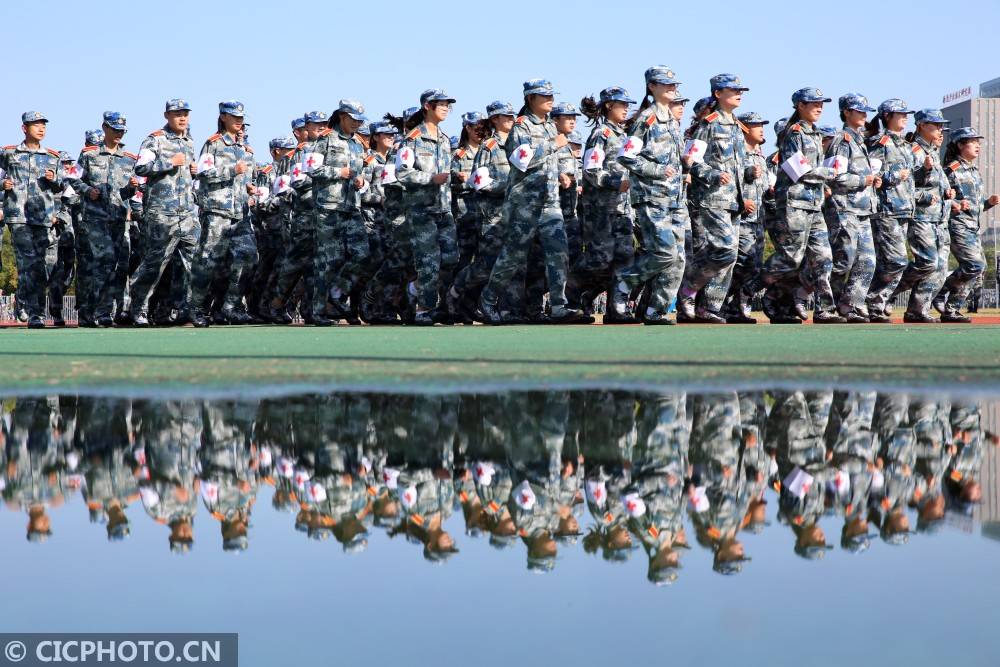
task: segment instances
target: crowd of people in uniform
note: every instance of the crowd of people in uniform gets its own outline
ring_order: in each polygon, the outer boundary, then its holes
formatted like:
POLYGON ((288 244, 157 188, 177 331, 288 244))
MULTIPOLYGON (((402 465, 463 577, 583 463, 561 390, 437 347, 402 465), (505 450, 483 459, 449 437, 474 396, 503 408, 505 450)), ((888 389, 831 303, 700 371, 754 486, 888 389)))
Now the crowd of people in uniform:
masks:
POLYGON ((62 325, 62 297, 74 279, 80 327, 288 323, 297 315, 310 324, 592 323, 597 297, 606 297, 605 324, 754 323, 750 305, 762 293, 763 312, 774 323, 888 323, 893 297, 909 290, 905 322, 969 322, 963 311, 970 289, 985 271, 979 216, 1000 200, 986 193, 976 165, 983 137, 969 126, 951 130, 938 109, 910 110, 902 99, 887 99, 876 108, 857 92, 839 97, 840 129, 819 125, 828 96, 814 87, 793 93, 791 115, 774 122, 777 150, 764 154, 766 119, 740 109, 747 88, 735 74, 711 77, 711 95, 696 101, 689 126, 681 127, 687 101, 671 68, 657 65, 646 70, 642 99, 615 85, 575 105, 556 101, 553 85, 543 78, 524 82, 521 108, 501 100, 462 115, 462 135, 452 141, 441 128, 456 100, 439 88, 424 91, 416 107, 369 122, 361 102, 343 98, 332 113, 311 111, 291 121, 292 135, 269 141, 270 162, 261 164, 248 144, 244 105, 237 101, 220 102, 217 130, 198 151, 188 131, 190 104, 181 98, 165 103, 166 126, 147 135, 135 154, 124 150, 125 116, 107 111, 77 157, 41 146, 48 119, 38 111, 22 114, 24 142, 0 150, 4 217, 16 254, 18 317, 32 328, 45 327, 46 301, 54 324, 62 325), (581 114, 590 122, 586 140, 576 125, 581 114), (774 251, 764 258, 765 231, 774 251))
POLYGON ((438 562, 454 556, 463 538, 525 553, 529 570, 552 570, 560 551, 580 542, 585 551, 617 563, 644 552, 652 583, 673 582, 692 542, 710 553, 715 571, 734 575, 749 559, 741 537, 777 522, 798 556, 815 560, 834 548, 823 529, 839 523, 839 547, 855 553, 869 549, 875 537, 890 545, 903 544, 913 532, 933 532, 943 526, 948 511, 967 517, 982 495, 979 479, 986 443, 998 444, 998 436, 984 431, 976 400, 867 391, 634 392, 589 390, 427 395, 373 394, 310 394, 260 400, 146 400, 83 396, 21 397, 0 401, 0 487, 7 509, 27 513, 27 539, 42 542, 74 503, 58 514, 51 510, 81 495, 92 522, 102 524, 110 541, 126 539, 137 507, 161 526, 174 553, 192 549, 199 504, 212 531, 220 531, 223 550, 248 549, 257 494, 267 486, 274 510, 287 512, 296 529, 314 540, 335 539, 347 553, 364 550, 373 529, 418 545, 426 559, 438 562), (461 516, 465 538, 451 534, 461 516))

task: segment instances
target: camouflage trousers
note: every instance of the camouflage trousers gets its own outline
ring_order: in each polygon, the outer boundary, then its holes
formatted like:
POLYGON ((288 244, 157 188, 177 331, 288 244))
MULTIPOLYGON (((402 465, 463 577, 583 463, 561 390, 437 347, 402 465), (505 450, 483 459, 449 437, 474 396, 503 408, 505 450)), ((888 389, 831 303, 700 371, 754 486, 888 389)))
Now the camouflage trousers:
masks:
POLYGON ((875 253, 870 216, 862 216, 846 211, 829 211, 826 216, 833 260, 830 282, 833 294, 839 313, 843 315, 853 312, 863 315, 867 313, 865 303, 875 268, 875 253))
POLYGON ((194 215, 181 215, 177 216, 151 213, 145 216, 143 240, 144 254, 141 262, 131 280, 129 288, 131 296, 129 311, 130 315, 134 316, 147 313, 150 296, 158 284, 165 269, 172 259, 176 250, 180 264, 180 275, 174 275, 173 280, 179 283, 182 296, 180 307, 183 308, 190 304, 190 283, 191 267, 200 239, 200 226, 194 215))
POLYGON ((561 210, 563 215, 564 227, 567 239, 567 247, 568 267, 574 267, 579 263, 583 251, 582 230, 582 220, 578 214, 579 196, 575 180, 570 188, 561 188, 559 192, 561 210))
MULTIPOLYGON (((572 305, 579 308, 581 295, 586 294, 588 299, 613 288, 613 277, 616 272, 632 263, 635 253, 634 226, 628 215, 620 210, 620 196, 609 197, 605 195, 584 198, 583 205, 584 214, 579 226, 579 241, 581 250, 576 263, 571 265, 567 295, 572 305)), ((567 234, 567 258, 568 254, 568 238, 567 234)))
POLYGON ((313 314, 320 315, 326 311, 328 300, 346 299, 360 279, 370 257, 369 242, 364 220, 359 210, 318 210, 316 215, 315 242, 313 314))
POLYGON ((408 227, 403 211, 387 208, 386 212, 383 241, 384 247, 384 258, 365 288, 362 312, 367 319, 375 317, 392 317, 403 308, 404 294, 403 286, 413 277, 413 264, 412 249, 408 227))
POLYGON ((682 281, 681 294, 687 298, 692 297, 704 288, 708 288, 699 303, 699 309, 717 315, 731 283, 731 270, 737 259, 739 242, 739 212, 735 211, 698 207, 693 210, 698 221, 693 223, 692 249, 694 253, 689 259, 689 266, 682 281))
POLYGON ((248 217, 232 218, 205 212, 199 248, 192 269, 191 305, 197 312, 206 312, 237 307, 242 299, 243 275, 251 269, 257 260, 256 240, 248 217), (221 303, 210 304, 213 285, 218 281, 225 283, 221 303))
POLYGON ((952 219, 949 223, 949 231, 951 240, 950 249, 958 263, 958 267, 946 279, 943 289, 947 294, 946 312, 956 314, 964 307, 970 291, 985 269, 986 264, 980 237, 978 221, 974 225, 960 219, 952 219))
POLYGON ((821 211, 787 208, 778 211, 768 231, 774 246, 774 253, 767 259, 762 270, 762 283, 767 289, 767 299, 773 303, 788 304, 793 300, 802 303, 813 293, 815 312, 833 313, 834 303, 830 281, 832 269, 832 256, 826 224, 821 211))
POLYGON ((455 220, 450 213, 422 207, 407 208, 406 215, 412 250, 413 262, 416 273, 416 302, 419 309, 427 311, 436 309, 439 299, 450 286, 459 258, 455 220))
POLYGON ((305 287, 300 310, 302 315, 308 315, 313 301, 314 287, 315 219, 314 212, 293 212, 289 228, 288 243, 285 249, 276 283, 272 303, 285 307, 298 283, 301 279, 305 287))
POLYGON ((57 243, 56 260, 49 278, 49 312, 55 318, 61 318, 63 298, 73 280, 75 272, 75 236, 73 228, 64 224, 57 224, 55 228, 57 235, 57 243))
POLYGON ((480 231, 475 255, 471 263, 458 271, 453 286, 454 292, 467 303, 474 303, 483 287, 488 282, 494 265, 503 247, 504 230, 502 225, 503 209, 503 199, 499 197, 490 197, 482 196, 478 204, 480 231))
MULTIPOLYGON (((764 236, 763 223, 759 222, 740 222, 737 259, 732 269, 732 277, 722 310, 726 315, 737 315, 742 313, 744 305, 749 306, 754 296, 760 290, 760 276, 763 262, 764 236)), ((713 290, 705 289, 705 295, 717 293, 713 290)))
MULTIPOLYGON (((9 224, 18 278, 17 300, 19 309, 23 308, 30 317, 45 317, 45 303, 49 285, 49 277, 56 263, 58 249, 56 232, 51 226, 22 224, 9 224)), ((61 302, 57 310, 61 315, 61 302)), ((57 305, 50 304, 50 311, 57 305)))
POLYGON ((687 226, 687 217, 676 209, 668 208, 663 201, 649 200, 635 204, 636 223, 641 241, 641 251, 632 263, 617 270, 614 278, 633 288, 645 282, 646 287, 647 313, 666 314, 677 293, 684 273, 685 258, 684 251, 684 238, 687 226))
POLYGON ((874 276, 866 300, 870 315, 884 312, 893 293, 900 280, 908 262, 906 249, 905 226, 909 223, 909 219, 875 215, 872 219, 872 231, 876 254, 876 266, 874 276))
POLYGON ((465 194, 453 196, 453 216, 456 226, 456 239, 459 255, 458 261, 454 269, 455 273, 459 272, 471 263, 475 255, 479 232, 478 207, 476 202, 477 194, 465 194))
POLYGON ((515 280, 519 270, 524 272, 533 237, 537 234, 544 254, 547 279, 551 308, 566 308, 567 244, 561 211, 555 204, 549 202, 547 188, 530 187, 525 180, 510 187, 505 204, 502 224, 504 231, 503 248, 495 263, 489 280, 482 294, 481 300, 494 305, 502 295, 508 302, 523 303, 524 287, 523 280, 515 280))
POLYGON ((77 306, 80 319, 93 321, 100 317, 113 317, 114 301, 114 289, 113 280, 117 269, 115 247, 112 231, 113 221, 103 217, 85 217, 77 229, 77 306))
POLYGON ((928 314, 931 302, 943 283, 947 272, 950 242, 944 223, 929 221, 911 220, 907 232, 907 239, 912 256, 895 290, 894 295, 910 289, 907 312, 914 314, 928 314))
POLYGON ((257 236, 258 261, 254 269, 254 273, 247 297, 247 302, 250 312, 256 314, 263 314, 274 296, 278 273, 287 240, 287 231, 281 227, 264 227, 257 236))

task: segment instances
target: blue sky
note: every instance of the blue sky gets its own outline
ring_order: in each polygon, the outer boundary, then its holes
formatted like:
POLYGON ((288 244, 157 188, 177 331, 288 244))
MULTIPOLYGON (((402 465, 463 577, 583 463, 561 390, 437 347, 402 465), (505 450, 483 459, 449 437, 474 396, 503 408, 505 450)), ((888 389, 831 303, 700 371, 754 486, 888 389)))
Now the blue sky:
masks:
MULTIPOLYGON (((538 76, 552 79, 561 98, 573 102, 608 85, 622 85, 640 96, 644 68, 654 64, 670 65, 684 83, 681 91, 693 99, 707 94, 709 77, 721 71, 735 72, 751 87, 742 106, 772 120, 788 113, 790 92, 806 85, 818 86, 832 97, 858 90, 875 102, 900 96, 914 108, 939 105, 944 93, 1000 76, 995 50, 1000 2, 916 2, 879 5, 858 2, 849 12, 833 3, 676 3, 624 0, 609 3, 521 2, 356 3, 196 2, 179 0, 118 4, 63 2, 4 5, 0 12, 5 38, 4 93, 0 98, 0 143, 20 142, 20 112, 38 108, 51 118, 47 145, 75 153, 82 145, 84 131, 99 126, 102 110, 125 111, 131 128, 125 142, 134 149, 148 132, 162 125, 163 102, 170 97, 184 97, 193 104, 192 133, 199 143, 215 130, 218 101, 236 98, 247 104, 252 143, 262 150, 271 137, 289 133, 289 120, 309 109, 332 110, 341 96, 361 99, 372 117, 413 105, 425 87, 443 87, 459 100, 446 128, 454 133, 459 114, 499 98, 519 105, 522 80, 538 76)), ((827 109, 824 122, 837 123, 836 109, 827 109)))

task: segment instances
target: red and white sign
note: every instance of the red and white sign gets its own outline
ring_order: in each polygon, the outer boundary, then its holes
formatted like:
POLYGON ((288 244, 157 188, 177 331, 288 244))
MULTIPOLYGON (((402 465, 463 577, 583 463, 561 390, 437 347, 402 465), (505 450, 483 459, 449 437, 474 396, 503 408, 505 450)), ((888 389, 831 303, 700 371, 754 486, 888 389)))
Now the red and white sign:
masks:
POLYGON ((509 157, 510 164, 525 173, 532 160, 534 152, 530 144, 526 143, 515 148, 509 157))
POLYGON ((683 157, 689 158, 691 162, 703 163, 707 149, 707 144, 704 140, 693 139, 692 140, 688 140, 685 146, 683 157))
POLYGON ((483 166, 476 169, 472 174, 472 183, 474 190, 480 190, 490 185, 493 181, 492 177, 490 176, 488 167, 483 166))
POLYGON ((812 487, 814 481, 814 477, 800 468, 796 466, 789 474, 782 483, 783 487, 790 493, 801 499, 808 493, 812 487))
POLYGON ((587 149, 584 156, 584 169, 602 169, 606 157, 604 150, 597 146, 587 149))
POLYGON ((812 167, 801 151, 797 151, 791 156, 781 165, 783 170, 794 183, 797 183, 803 175, 811 171, 812 167))
POLYGON ((210 153, 205 153, 200 156, 197 163, 196 170, 198 175, 215 170, 215 157, 210 153))
POLYGON ((629 137, 625 143, 621 147, 619 151, 618 157, 625 157, 632 158, 639 154, 643 147, 644 143, 639 137, 629 137))

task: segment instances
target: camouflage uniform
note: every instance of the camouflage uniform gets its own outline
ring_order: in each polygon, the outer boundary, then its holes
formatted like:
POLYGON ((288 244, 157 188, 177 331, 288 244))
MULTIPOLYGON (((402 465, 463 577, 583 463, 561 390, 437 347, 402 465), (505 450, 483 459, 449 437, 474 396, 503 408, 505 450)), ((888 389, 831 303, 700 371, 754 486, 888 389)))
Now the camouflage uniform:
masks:
MULTIPOLYGON (((335 303, 342 303, 356 286, 369 259, 369 243, 364 221, 360 213, 360 196, 352 181, 363 173, 364 147, 354 138, 335 128, 324 129, 312 150, 323 155, 323 164, 308 172, 313 184, 313 194, 316 207, 315 264, 315 291, 312 309, 313 315, 317 320, 327 311, 328 298, 335 303), (345 179, 339 172, 346 167, 350 169, 350 175, 345 179)), ((349 113, 357 120, 363 120, 363 107, 354 101, 342 100, 340 106, 341 113, 349 113)))
MULTIPOLYGON (((4 191, 3 204, 4 222, 9 226, 19 280, 18 293, 19 308, 23 308, 35 325, 42 325, 48 279, 57 258, 57 238, 53 228, 63 187, 59 151, 40 147, 32 150, 23 144, 4 146, 0 154, 0 167, 14 183, 13 188, 4 191), (52 170, 56 177, 51 181, 45 178, 46 170, 52 170)), ((39 112, 26 112, 21 119, 26 123, 46 120, 39 112)))
MULTIPOLYGON (((480 303, 491 311, 502 294, 510 301, 519 301, 524 284, 516 284, 515 276, 525 265, 531 240, 537 233, 544 252, 550 305, 553 315, 561 317, 570 311, 566 308, 567 244, 558 197, 558 157, 554 143, 557 133, 553 121, 530 114, 517 119, 504 147, 509 162, 515 153, 523 167, 510 171, 504 208, 504 246, 494 265, 489 281, 482 293, 480 303)), ((524 83, 524 94, 553 95, 551 83, 543 80, 532 80, 524 83)))
POLYGON ((633 120, 629 136, 642 142, 642 147, 637 154, 623 154, 617 161, 629 172, 630 196, 641 241, 641 254, 628 266, 619 268, 616 274, 616 286, 608 308, 620 308, 619 315, 625 315, 624 300, 635 286, 647 284, 646 312, 637 314, 645 322, 667 321, 667 313, 679 289, 685 266, 684 237, 690 227, 683 195, 685 171, 680 159, 683 148, 680 128, 667 109, 661 109, 655 104, 640 112, 633 120))
MULTIPOLYGON (((273 295, 281 260, 288 236, 288 223, 289 213, 288 192, 278 193, 274 191, 278 178, 288 174, 290 167, 288 158, 281 158, 257 170, 255 176, 255 186, 259 189, 251 210, 253 223, 256 229, 256 240, 258 259, 250 291, 247 297, 247 304, 252 314, 263 316, 273 295)), ((268 145, 272 150, 294 148, 296 143, 293 137, 274 138, 268 145)))
MULTIPOLYGON (((906 313, 911 316, 928 317, 931 302, 946 278, 950 251, 950 239, 946 228, 950 213, 950 202, 947 198, 947 192, 950 187, 938 150, 917 134, 913 142, 912 156, 914 168, 915 206, 913 217, 908 228, 907 239, 913 258, 908 264, 896 289, 896 293, 911 290, 906 313), (924 164, 928 156, 933 164, 928 170, 924 164)), ((916 124, 931 122, 943 124, 947 123, 937 110, 925 109, 916 114, 916 124)))
MULTIPOLYGON (((476 252, 479 227, 478 211, 472 173, 475 158, 481 147, 468 145, 458 147, 452 154, 451 168, 452 211, 456 226, 459 260, 454 270, 456 274, 470 264, 476 252), (462 173, 466 178, 463 182, 457 177, 462 173)), ((477 112, 469 112, 462 115, 463 127, 475 126, 482 121, 482 115, 477 112)))
MULTIPOLYGON (((862 318, 866 315, 865 302, 875 269, 875 251, 873 242, 871 217, 875 212, 877 204, 873 186, 865 184, 866 178, 873 174, 864 140, 864 129, 854 129, 846 126, 835 136, 826 153, 827 157, 846 160, 846 171, 838 175, 831 185, 832 194, 827 215, 833 261, 831 285, 839 313, 846 317, 862 318)), ((842 96, 840 102, 841 108, 870 112, 874 110, 867 106, 867 100, 860 96, 842 96)))
POLYGON ((62 312, 63 299, 66 291, 74 281, 75 253, 75 230, 80 226, 81 208, 81 196, 69 181, 66 170, 73 169, 74 160, 67 152, 61 152, 61 159, 64 171, 64 180, 66 184, 60 198, 60 204, 54 227, 57 234, 57 257, 49 277, 48 291, 50 302, 50 313, 56 326, 61 326, 65 324, 62 312))
MULTIPOLYGON (((144 256, 130 283, 131 302, 128 314, 133 318, 146 315, 150 296, 177 250, 181 275, 173 275, 172 279, 181 291, 181 308, 190 304, 190 272, 200 235, 200 229, 196 218, 192 176, 189 166, 196 163, 192 141, 189 135, 177 135, 165 127, 150 134, 142 143, 135 169, 136 174, 147 178, 144 200, 144 256), (176 154, 182 154, 186 161, 181 167, 175 166, 169 161, 176 154)), ((189 105, 182 100, 170 100, 166 110, 189 110, 189 105)))
MULTIPOLYGON (((78 189, 82 198, 82 222, 76 231, 78 246, 85 251, 78 254, 77 304, 81 320, 95 320, 114 316, 116 304, 118 313, 124 312, 125 286, 121 285, 121 276, 127 282, 130 248, 128 236, 129 200, 137 192, 130 183, 138 156, 121 149, 111 150, 103 143, 84 147, 79 156, 81 172, 78 189), (98 199, 91 199, 90 189, 97 189, 98 199)), ((105 114, 105 121, 123 130, 125 121, 121 114, 105 114)))
MULTIPOLYGON (((455 223, 451 208, 451 191, 447 182, 436 186, 431 181, 434 175, 451 172, 451 148, 448 136, 438 127, 436 138, 430 135, 426 124, 422 123, 407 134, 396 154, 396 177, 404 186, 403 202, 409 229, 416 272, 417 306, 421 311, 428 312, 437 308, 440 294, 450 285, 452 273, 459 260, 455 223)), ((442 92, 431 97, 448 100, 447 96, 442 92)))
MULTIPOLYGON (((706 142, 704 161, 693 161, 690 167, 692 175, 691 197, 698 220, 701 243, 690 259, 691 263, 682 283, 678 299, 678 309, 688 316, 692 314, 695 294, 711 283, 711 288, 706 290, 697 315, 711 321, 720 321, 719 313, 730 283, 731 270, 738 256, 739 235, 737 225, 746 200, 746 144, 739 124, 733 115, 715 111, 705 116, 695 130, 692 139, 706 142), (722 174, 728 174, 731 180, 725 186, 719 182, 722 174), (716 276, 721 276, 719 281, 711 282, 716 276)), ((712 78, 712 91, 730 88, 746 90, 739 78, 727 73, 712 78)))
MULTIPOLYGON (((763 282, 767 289, 765 297, 765 311, 773 322, 778 308, 794 300, 796 311, 805 314, 805 302, 811 292, 814 296, 814 322, 836 318, 830 280, 832 257, 826 225, 821 211, 825 184, 835 178, 834 169, 821 166, 823 153, 820 132, 813 126, 802 120, 786 127, 781 137, 779 163, 783 164, 797 152, 801 152, 811 169, 794 184, 784 169, 779 170, 775 187, 777 218, 770 232, 775 251, 764 264, 763 282)), ((802 101, 830 101, 815 89, 802 89, 793 96, 793 104, 802 101)))
MULTIPOLYGON (((946 170, 950 186, 955 190, 955 203, 970 202, 970 208, 951 215, 949 226, 952 253, 959 265, 948 277, 942 289, 948 294, 944 313, 951 316, 958 315, 964 305, 972 286, 985 269, 985 261, 980 236, 980 215, 992 207, 983 188, 983 183, 977 167, 961 158, 958 158, 947 165, 946 170)), ((978 136, 972 128, 962 128, 951 135, 950 142, 978 136)))

